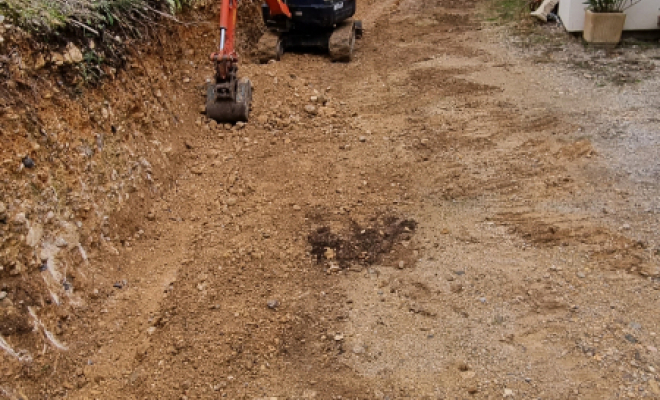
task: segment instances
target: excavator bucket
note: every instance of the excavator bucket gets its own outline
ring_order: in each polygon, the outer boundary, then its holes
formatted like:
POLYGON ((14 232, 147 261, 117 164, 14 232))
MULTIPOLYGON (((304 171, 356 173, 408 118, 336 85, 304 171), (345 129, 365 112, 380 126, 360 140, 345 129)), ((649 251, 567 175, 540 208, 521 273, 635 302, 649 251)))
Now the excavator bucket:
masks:
POLYGON ((207 89, 206 113, 208 117, 220 123, 225 123, 248 122, 252 97, 252 85, 250 80, 246 78, 242 78, 236 82, 235 87, 231 89, 236 93, 227 92, 225 85, 217 85, 211 84, 207 89))

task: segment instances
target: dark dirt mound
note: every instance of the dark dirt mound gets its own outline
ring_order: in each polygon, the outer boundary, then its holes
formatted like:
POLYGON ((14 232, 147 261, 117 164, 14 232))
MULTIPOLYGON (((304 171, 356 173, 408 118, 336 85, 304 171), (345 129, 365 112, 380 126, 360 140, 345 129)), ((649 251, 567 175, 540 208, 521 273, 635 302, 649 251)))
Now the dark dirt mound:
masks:
POLYGON ((319 227, 309 235, 308 240, 312 247, 311 254, 319 263, 325 261, 335 261, 342 267, 347 267, 354 263, 369 265, 380 261, 382 256, 390 252, 395 244, 410 239, 418 224, 413 219, 405 219, 393 216, 375 218, 369 226, 363 226, 352 220, 349 229, 344 233, 336 233, 328 226, 319 227))

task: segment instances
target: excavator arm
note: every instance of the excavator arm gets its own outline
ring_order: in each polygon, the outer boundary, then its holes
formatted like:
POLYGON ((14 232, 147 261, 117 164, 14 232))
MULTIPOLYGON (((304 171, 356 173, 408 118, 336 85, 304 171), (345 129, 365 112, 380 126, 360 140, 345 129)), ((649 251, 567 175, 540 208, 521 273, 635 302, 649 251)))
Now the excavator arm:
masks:
MULTIPOLYGON (((239 0, 220 0, 220 42, 218 51, 211 56, 211 59, 216 62, 225 59, 230 59, 237 63, 238 58, 235 51, 235 38, 237 19, 237 13, 239 0)), ((287 5, 281 0, 264 0, 269 7, 272 16, 285 16, 291 19, 291 13, 287 5)))
MULTIPOLYGON (((250 109, 251 97, 251 82, 247 79, 237 79, 237 73, 239 59, 235 49, 235 38, 237 22, 237 15, 239 0, 220 0, 220 18, 219 22, 220 34, 220 40, 218 48, 210 57, 214 63, 215 71, 215 82, 208 87, 207 95, 206 114, 211 118, 219 122, 228 122, 247 121, 250 109)), ((287 5, 281 0, 266 0, 272 15, 282 15, 291 19, 291 14, 287 5)))

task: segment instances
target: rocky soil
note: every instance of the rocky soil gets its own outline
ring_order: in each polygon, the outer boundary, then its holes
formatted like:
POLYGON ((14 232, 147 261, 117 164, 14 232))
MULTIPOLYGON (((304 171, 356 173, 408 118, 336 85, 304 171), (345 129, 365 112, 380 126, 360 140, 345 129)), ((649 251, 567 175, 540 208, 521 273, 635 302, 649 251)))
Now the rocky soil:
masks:
MULTIPOLYGON (((657 139, 658 78, 648 76, 640 82, 595 81, 561 59, 538 64, 536 53, 508 45, 504 31, 484 24, 476 17, 484 3, 473 0, 363 0, 358 2, 366 30, 352 64, 333 63, 323 54, 286 53, 281 61, 262 65, 245 60, 240 73, 255 82, 254 108, 250 124, 219 125, 200 114, 205 86, 212 73, 207 57, 217 40, 210 9, 193 16, 187 25, 173 23, 131 54, 126 65, 98 89, 78 92, 59 80, 63 69, 24 72, 25 78, 4 80, 19 96, 2 96, 0 192, 0 282, 0 394, 10 398, 252 398, 382 399, 413 398, 660 398, 658 319, 660 263, 657 139)), ((246 56, 261 28, 254 22, 241 33, 246 56)))

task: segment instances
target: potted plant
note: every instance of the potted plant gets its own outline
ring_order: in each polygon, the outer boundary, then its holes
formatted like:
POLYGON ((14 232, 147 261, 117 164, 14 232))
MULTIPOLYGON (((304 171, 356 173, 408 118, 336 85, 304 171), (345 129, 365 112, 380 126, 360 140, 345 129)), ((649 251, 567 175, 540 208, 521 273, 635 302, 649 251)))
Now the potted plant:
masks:
POLYGON ((588 0, 584 3, 588 5, 585 15, 585 24, 583 33, 583 37, 586 42, 599 45, 614 46, 620 42, 622 33, 626 19, 626 14, 623 12, 643 0, 588 0))

